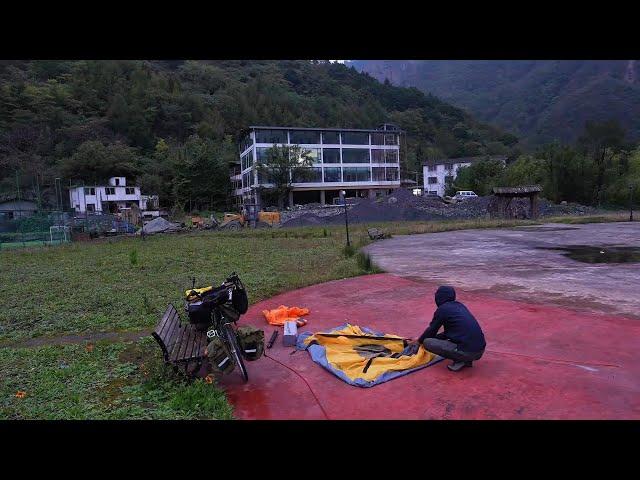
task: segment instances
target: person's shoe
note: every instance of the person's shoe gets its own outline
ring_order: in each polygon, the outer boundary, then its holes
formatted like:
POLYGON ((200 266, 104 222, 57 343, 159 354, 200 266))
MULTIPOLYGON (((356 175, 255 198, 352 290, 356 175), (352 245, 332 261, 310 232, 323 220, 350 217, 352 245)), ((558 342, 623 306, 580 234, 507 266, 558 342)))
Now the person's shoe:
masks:
POLYGON ((469 366, 466 364, 469 362, 453 362, 453 363, 447 366, 447 368, 451 371, 457 372, 464 368, 465 366, 469 366))

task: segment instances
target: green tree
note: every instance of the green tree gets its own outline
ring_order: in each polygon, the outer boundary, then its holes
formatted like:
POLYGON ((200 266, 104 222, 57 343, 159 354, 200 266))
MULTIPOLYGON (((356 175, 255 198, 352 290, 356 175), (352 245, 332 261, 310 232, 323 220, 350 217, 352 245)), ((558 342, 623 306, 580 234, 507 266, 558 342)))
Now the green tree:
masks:
POLYGON ((65 178, 73 178, 90 182, 102 182, 109 177, 120 175, 133 177, 139 173, 141 160, 135 149, 122 143, 104 144, 102 142, 93 140, 82 143, 73 155, 63 160, 62 165, 62 173, 65 178))
POLYGON ((291 146, 285 145, 275 145, 267 150, 265 160, 257 165, 258 175, 265 179, 270 186, 265 189, 268 193, 274 194, 277 199, 279 209, 284 208, 284 202, 292 188, 292 184, 296 180, 302 180, 309 179, 313 172, 311 168, 313 160, 310 156, 310 152, 296 145, 291 146))
POLYGON ((613 159, 621 150, 624 142, 625 132, 617 120, 610 120, 602 122, 588 121, 587 120, 583 134, 578 138, 578 144, 583 150, 584 154, 588 156, 595 166, 596 174, 593 195, 593 201, 598 204, 602 203, 605 184, 605 177, 607 169, 611 167, 613 159))
POLYGON ((472 163, 470 166, 461 168, 458 171, 455 179, 451 184, 450 192, 453 190, 471 190, 480 195, 487 195, 491 193, 492 188, 499 183, 505 170, 505 166, 502 161, 488 158, 472 163))

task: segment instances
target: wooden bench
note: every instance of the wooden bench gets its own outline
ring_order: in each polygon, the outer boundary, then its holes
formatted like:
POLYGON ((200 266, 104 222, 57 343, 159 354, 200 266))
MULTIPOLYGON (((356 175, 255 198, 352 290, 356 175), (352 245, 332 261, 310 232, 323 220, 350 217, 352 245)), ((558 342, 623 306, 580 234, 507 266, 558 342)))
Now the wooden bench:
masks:
POLYGON ((182 324, 177 311, 173 305, 169 304, 161 319, 152 334, 153 338, 157 341, 161 348, 163 353, 165 363, 173 366, 176 372, 180 366, 184 367, 186 373, 193 373, 193 367, 199 368, 206 357, 205 350, 208 343, 207 335, 205 331, 197 331, 191 323, 186 323, 182 324))
POLYGON ((367 231, 368 235, 371 240, 384 239, 386 235, 385 234, 382 230, 375 228, 369 228, 367 231))

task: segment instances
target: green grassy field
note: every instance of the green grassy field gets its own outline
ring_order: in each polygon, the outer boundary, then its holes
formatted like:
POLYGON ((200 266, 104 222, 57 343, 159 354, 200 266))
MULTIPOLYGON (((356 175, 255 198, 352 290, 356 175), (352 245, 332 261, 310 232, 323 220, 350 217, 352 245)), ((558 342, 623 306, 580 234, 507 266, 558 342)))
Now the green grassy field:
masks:
MULTIPOLYGON (((16 419, 143 418, 232 418, 232 410, 220 389, 201 380, 189 381, 163 368, 159 349, 150 337, 135 341, 103 341, 79 338, 76 343, 56 345, 57 337, 64 335, 91 335, 101 332, 151 331, 168 302, 180 304, 182 291, 190 286, 193 275, 199 285, 221 282, 232 271, 237 271, 245 283, 252 303, 285 291, 317 283, 377 271, 363 257, 344 250, 345 238, 343 226, 288 229, 244 230, 237 232, 208 232, 140 238, 116 238, 98 242, 0 251, 0 418, 16 419), (24 346, 25 341, 38 338, 39 346, 24 346), (20 390, 26 393, 23 398, 15 397, 20 390)), ((425 233, 459 229, 508 227, 536 223, 528 221, 474 220, 449 222, 411 222, 374 225, 391 234, 425 233)), ((350 230, 352 242, 358 247, 368 243, 365 225, 353 225, 350 230)), ((625 220, 622 216, 609 215, 600 217, 560 218, 553 221, 576 222, 625 220)))
POLYGON ((66 345, 52 345, 60 335, 91 335, 99 332, 151 330, 169 301, 180 305, 182 292, 191 285, 191 277, 195 276, 199 285, 221 282, 232 271, 237 271, 246 285, 252 303, 287 290, 325 281, 367 273, 358 257, 343 255, 343 237, 328 230, 297 229, 268 232, 202 233, 148 237, 144 242, 139 238, 114 239, 97 243, 79 243, 50 248, 38 248, 0 252, 0 381, 0 418, 231 418, 231 408, 219 389, 200 380, 188 381, 162 367, 160 350, 151 338, 130 342, 95 341, 90 352, 86 350, 87 341, 66 345), (40 336, 42 346, 22 347, 21 342, 40 336), (23 399, 15 396, 18 391, 25 391, 23 399))

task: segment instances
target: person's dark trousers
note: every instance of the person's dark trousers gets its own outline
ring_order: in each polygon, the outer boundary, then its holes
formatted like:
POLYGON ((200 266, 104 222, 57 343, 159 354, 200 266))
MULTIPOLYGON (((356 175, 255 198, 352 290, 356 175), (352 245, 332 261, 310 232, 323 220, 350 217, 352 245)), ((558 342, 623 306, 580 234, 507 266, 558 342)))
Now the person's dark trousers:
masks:
POLYGON ((435 338, 428 338, 423 341, 423 345, 426 350, 445 358, 460 362, 470 362, 478 360, 482 357, 484 350, 477 352, 465 352, 458 349, 456 344, 447 339, 440 334, 435 338))

